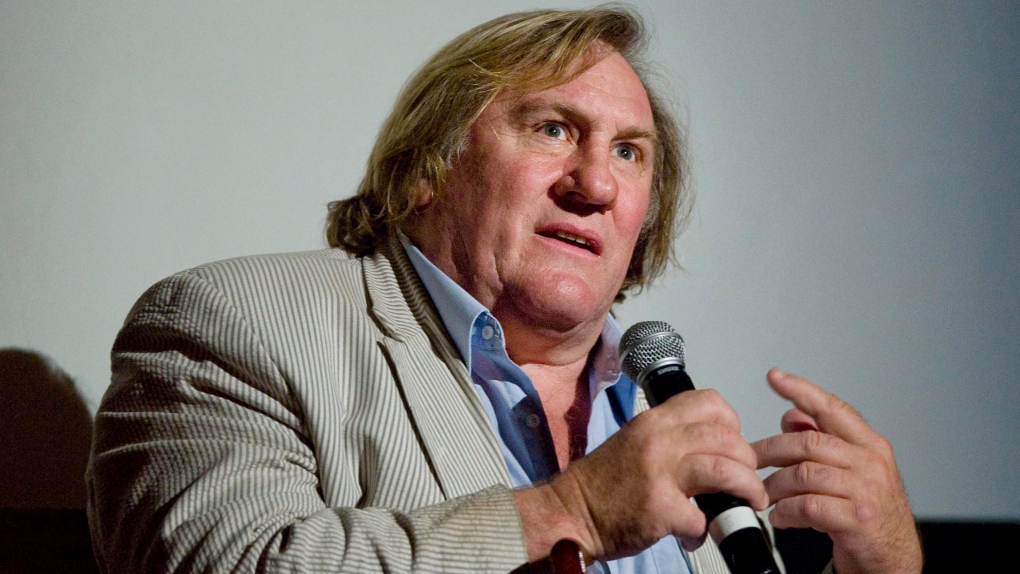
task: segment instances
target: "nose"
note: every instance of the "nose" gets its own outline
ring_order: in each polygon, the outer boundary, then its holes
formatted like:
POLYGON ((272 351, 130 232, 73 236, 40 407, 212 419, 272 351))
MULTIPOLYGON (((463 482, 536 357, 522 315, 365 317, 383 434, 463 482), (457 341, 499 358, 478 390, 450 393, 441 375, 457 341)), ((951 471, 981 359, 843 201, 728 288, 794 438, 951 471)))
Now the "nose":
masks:
POLYGON ((592 145, 579 147, 568 161, 568 165, 556 186, 556 194, 566 200, 602 211, 611 210, 615 204, 618 192, 618 184, 610 166, 610 152, 601 150, 592 145))

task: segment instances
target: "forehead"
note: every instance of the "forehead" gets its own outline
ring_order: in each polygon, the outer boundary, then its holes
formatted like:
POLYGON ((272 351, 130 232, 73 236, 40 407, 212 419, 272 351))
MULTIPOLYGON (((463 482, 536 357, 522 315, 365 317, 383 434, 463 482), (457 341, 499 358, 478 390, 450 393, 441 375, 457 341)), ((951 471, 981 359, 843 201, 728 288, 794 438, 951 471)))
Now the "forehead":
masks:
POLYGON ((566 82, 549 88, 535 91, 517 91, 504 94, 498 97, 492 107, 494 112, 504 111, 518 115, 551 108, 590 115, 592 119, 602 119, 615 122, 620 129, 637 130, 653 134, 655 129, 653 116, 647 93, 640 78, 623 56, 616 52, 612 52, 580 74, 566 82))

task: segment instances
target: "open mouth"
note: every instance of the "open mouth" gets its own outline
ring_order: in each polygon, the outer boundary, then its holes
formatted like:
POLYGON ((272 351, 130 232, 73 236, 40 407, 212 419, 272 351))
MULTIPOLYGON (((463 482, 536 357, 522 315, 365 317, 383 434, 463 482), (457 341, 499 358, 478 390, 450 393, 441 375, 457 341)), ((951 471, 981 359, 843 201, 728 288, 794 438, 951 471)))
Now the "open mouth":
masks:
POLYGON ((561 230, 554 231, 540 233, 540 235, 561 241, 568 244, 588 251, 594 254, 598 254, 595 248, 585 237, 561 230))

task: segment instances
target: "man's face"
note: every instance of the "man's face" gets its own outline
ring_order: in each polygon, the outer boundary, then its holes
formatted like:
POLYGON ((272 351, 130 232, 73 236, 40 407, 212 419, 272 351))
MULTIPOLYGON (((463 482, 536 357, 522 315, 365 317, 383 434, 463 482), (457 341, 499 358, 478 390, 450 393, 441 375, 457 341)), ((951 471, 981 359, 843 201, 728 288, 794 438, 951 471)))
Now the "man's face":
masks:
POLYGON ((427 205, 409 230, 415 242, 433 262, 494 313, 503 324, 510 320, 547 330, 569 331, 585 324, 600 327, 625 276, 649 203, 654 157, 654 121, 646 93, 636 74, 621 55, 613 53, 572 81, 540 92, 502 95, 484 110, 472 127, 464 151, 449 170, 443 196, 427 205))

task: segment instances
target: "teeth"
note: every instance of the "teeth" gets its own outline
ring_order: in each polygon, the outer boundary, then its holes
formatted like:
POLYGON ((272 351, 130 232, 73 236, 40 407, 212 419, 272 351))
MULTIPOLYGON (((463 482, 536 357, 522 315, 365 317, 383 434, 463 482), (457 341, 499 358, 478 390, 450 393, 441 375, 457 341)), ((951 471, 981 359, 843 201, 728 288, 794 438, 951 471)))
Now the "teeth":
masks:
POLYGON ((557 237, 571 241, 585 246, 590 247, 588 241, 583 237, 566 232, 562 231, 557 231, 555 234, 557 237))

